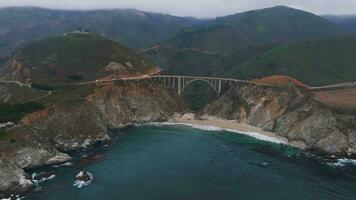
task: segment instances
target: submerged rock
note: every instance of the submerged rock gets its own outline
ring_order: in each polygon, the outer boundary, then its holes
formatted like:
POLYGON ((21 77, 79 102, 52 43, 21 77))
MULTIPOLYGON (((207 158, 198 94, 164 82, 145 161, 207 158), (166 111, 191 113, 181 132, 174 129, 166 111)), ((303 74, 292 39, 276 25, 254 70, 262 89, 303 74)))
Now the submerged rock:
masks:
POLYGON ((76 179, 73 185, 75 187, 80 188, 90 185, 94 178, 92 174, 90 172, 86 171, 80 171, 78 175, 77 174, 76 179))

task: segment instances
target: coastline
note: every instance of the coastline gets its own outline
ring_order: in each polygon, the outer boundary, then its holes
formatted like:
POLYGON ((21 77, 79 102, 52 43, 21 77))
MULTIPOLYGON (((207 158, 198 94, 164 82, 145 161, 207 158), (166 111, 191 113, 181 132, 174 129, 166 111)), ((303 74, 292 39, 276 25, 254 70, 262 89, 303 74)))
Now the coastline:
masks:
POLYGON ((260 128, 249 125, 245 123, 240 123, 233 120, 227 120, 214 117, 209 117, 203 120, 195 119, 194 114, 190 113, 182 116, 176 116, 171 119, 167 122, 159 123, 165 125, 183 125, 205 130, 216 131, 226 131, 244 135, 255 138, 256 139, 274 143, 287 145, 304 150, 307 147, 303 144, 299 143, 294 143, 290 142, 285 138, 278 135, 276 133, 265 131, 260 128))

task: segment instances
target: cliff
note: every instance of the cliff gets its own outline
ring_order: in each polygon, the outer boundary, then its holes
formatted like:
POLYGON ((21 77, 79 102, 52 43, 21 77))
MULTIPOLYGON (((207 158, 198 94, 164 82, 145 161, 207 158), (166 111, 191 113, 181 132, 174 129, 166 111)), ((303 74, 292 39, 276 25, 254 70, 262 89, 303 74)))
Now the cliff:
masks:
POLYGON ((68 89, 63 91, 67 96, 61 97, 62 92, 59 92, 49 99, 51 105, 45 109, 26 116, 18 123, 17 127, 7 132, 5 138, 0 139, 0 192, 13 193, 23 192, 31 188, 32 184, 28 176, 23 169, 31 168, 43 165, 62 163, 71 159, 71 157, 63 152, 71 150, 76 150, 88 147, 97 143, 110 140, 110 129, 120 128, 135 123, 141 123, 155 121, 163 121, 168 119, 176 112, 184 107, 179 102, 179 97, 174 97, 164 89, 157 85, 148 81, 143 81, 134 83, 110 83, 97 85, 88 89, 78 88, 82 91, 85 90, 82 101, 70 96, 77 91, 72 92, 68 89))
POLYGON ((242 85, 236 85, 231 88, 217 101, 207 106, 200 114, 206 114, 226 119, 235 120, 249 124, 253 126, 260 127, 267 131, 271 131, 288 139, 290 143, 302 145, 308 148, 322 153, 346 155, 356 154, 356 112, 350 111, 343 111, 335 107, 331 107, 315 100, 314 93, 305 89, 291 85, 287 86, 261 86, 241 84, 242 85))

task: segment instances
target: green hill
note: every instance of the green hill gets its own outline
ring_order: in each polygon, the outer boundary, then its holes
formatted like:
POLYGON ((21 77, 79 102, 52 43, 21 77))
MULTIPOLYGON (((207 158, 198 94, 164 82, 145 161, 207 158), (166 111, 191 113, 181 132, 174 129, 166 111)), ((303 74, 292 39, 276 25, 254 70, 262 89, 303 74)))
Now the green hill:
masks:
POLYGON ((112 74, 121 75, 128 75, 132 74, 145 73, 155 69, 153 65, 138 56, 131 50, 111 40, 101 36, 93 34, 81 33, 73 33, 65 36, 49 38, 33 42, 17 50, 8 63, 7 69, 9 78, 24 81, 30 79, 35 83, 41 83, 74 82, 88 80, 92 80, 96 78, 112 74))
POLYGON ((321 37, 340 35, 344 33, 339 27, 325 19, 310 13, 283 6, 279 6, 260 10, 251 11, 220 18, 216 18, 199 27, 185 29, 174 37, 164 42, 160 43, 159 47, 145 52, 144 55, 158 66, 172 74, 211 75, 216 76, 221 74, 226 75, 233 69, 237 68, 255 56, 275 46, 286 43, 321 37))
POLYGON ((303 39, 341 34, 343 32, 338 26, 323 18, 310 13, 283 6, 275 7, 241 13, 225 17, 221 17, 211 21, 201 27, 185 29, 174 37, 161 45, 172 46, 179 48, 193 48, 220 53, 228 53, 237 49, 244 49, 258 45, 295 41, 303 39))
POLYGON ((356 15, 340 15, 342 16, 334 15, 325 15, 327 16, 323 16, 323 17, 336 24, 341 28, 345 30, 345 31, 352 32, 356 32, 356 15))
POLYGON ((0 57, 6 56, 12 51, 23 44, 29 41, 37 40, 46 37, 58 36, 78 28, 86 29, 93 33, 102 34, 131 48, 137 48, 147 46, 164 40, 170 37, 182 28, 191 26, 201 23, 201 21, 193 18, 185 18, 162 14, 146 12, 130 9, 99 10, 89 11, 74 11, 54 10, 37 8, 21 7, 7 8, 0 9, 0 57))
POLYGON ((156 51, 152 51, 146 52, 146 56, 155 59, 157 55, 162 56, 156 63, 160 66, 170 66, 166 71, 170 74, 192 74, 202 76, 206 75, 211 76, 233 77, 240 79, 254 79, 260 77, 269 76, 278 74, 291 76, 309 85, 321 85, 344 82, 356 81, 356 35, 347 35, 343 36, 328 37, 316 39, 308 39, 303 41, 284 44, 265 45, 253 47, 243 50, 237 50, 228 54, 210 54, 206 52, 185 49, 175 50, 172 55, 168 50, 163 53, 156 51))
POLYGON ((226 73, 231 76, 232 75, 236 77, 249 79, 261 76, 268 76, 278 74, 290 75, 305 83, 312 85, 321 85, 341 82, 356 81, 356 35, 349 35, 351 36, 332 37, 320 39, 308 40, 301 42, 283 45, 272 48, 262 53, 255 55, 254 58, 250 59, 243 64, 226 73))

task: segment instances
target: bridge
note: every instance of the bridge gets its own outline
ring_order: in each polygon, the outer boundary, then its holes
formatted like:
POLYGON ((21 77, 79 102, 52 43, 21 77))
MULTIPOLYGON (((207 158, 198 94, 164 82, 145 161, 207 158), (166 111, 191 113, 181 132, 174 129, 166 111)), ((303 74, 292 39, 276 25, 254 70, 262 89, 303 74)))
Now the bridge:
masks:
MULTIPOLYGON (((266 84, 256 83, 252 81, 243 80, 227 78, 211 77, 188 76, 172 75, 157 75, 159 71, 148 74, 132 77, 115 77, 95 80, 86 82, 72 83, 60 83, 49 86, 54 88, 58 87, 73 86, 78 86, 94 84, 109 82, 122 81, 129 81, 151 79, 161 83, 164 87, 169 88, 175 89, 180 96, 185 89, 185 88, 191 84, 197 81, 201 81, 205 82, 215 91, 218 96, 220 96, 224 87, 227 86, 231 86, 232 84, 239 83, 250 84, 262 86, 281 86, 270 84, 266 84)), ((329 85, 313 87, 307 87, 311 91, 324 91, 342 89, 352 88, 356 88, 356 82, 347 82, 349 83, 344 83, 329 85)), ((12 80, 4 80, 0 79, 0 83, 12 84, 16 84, 23 88, 24 86, 35 89, 31 84, 27 83, 23 83, 18 81, 12 80)), ((50 96, 53 92, 48 90, 48 94, 40 98, 44 98, 50 96)))
POLYGON ((164 87, 176 89, 178 94, 180 96, 185 89, 185 88, 192 83, 199 81, 202 81, 207 83, 215 91, 217 95, 220 95, 224 86, 227 85, 231 86, 231 84, 236 83, 251 83, 251 82, 243 80, 233 79, 228 78, 208 77, 187 76, 169 75, 155 75, 151 76, 147 76, 142 79, 152 79, 157 81, 163 84, 165 86, 164 87))

